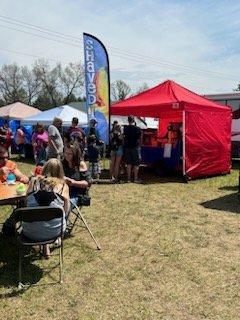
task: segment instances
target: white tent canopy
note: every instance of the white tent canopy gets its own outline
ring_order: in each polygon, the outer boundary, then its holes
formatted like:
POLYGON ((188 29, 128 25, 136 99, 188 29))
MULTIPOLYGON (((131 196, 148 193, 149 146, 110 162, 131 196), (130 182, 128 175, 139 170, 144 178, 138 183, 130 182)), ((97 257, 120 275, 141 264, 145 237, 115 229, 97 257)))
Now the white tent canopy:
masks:
POLYGON ((35 125, 38 123, 40 123, 44 125, 50 125, 55 117, 62 119, 63 123, 63 126, 70 126, 73 117, 77 117, 79 121, 79 126, 86 125, 88 124, 87 114, 76 109, 68 105, 62 105, 64 106, 57 107, 44 111, 39 114, 35 116, 28 117, 21 121, 22 126, 23 125, 35 125))
POLYGON ((39 109, 32 107, 20 102, 16 102, 16 103, 11 104, 0 108, 0 118, 4 118, 10 120, 19 120, 32 116, 30 117, 36 116, 36 115, 41 113, 41 111, 39 109))

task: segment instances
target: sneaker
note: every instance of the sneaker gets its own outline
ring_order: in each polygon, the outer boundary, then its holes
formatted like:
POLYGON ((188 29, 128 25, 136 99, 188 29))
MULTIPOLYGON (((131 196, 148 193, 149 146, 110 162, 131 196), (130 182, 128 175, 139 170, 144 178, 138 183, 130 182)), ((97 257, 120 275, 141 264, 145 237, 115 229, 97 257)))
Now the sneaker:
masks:
POLYGON ((143 182, 143 181, 138 179, 133 181, 135 182, 133 183, 142 184, 143 182))
POLYGON ((54 243, 55 248, 56 247, 60 247, 61 245, 61 238, 59 237, 54 243))

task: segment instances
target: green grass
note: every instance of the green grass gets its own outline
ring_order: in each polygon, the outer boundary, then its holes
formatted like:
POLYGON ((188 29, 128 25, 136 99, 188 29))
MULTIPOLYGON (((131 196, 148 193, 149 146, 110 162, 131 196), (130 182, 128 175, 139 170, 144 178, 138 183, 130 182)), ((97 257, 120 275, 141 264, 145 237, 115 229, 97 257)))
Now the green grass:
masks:
MULTIPOLYGON (((55 262, 54 256, 50 261, 39 260, 36 255, 28 259, 25 268, 25 281, 32 283, 25 292, 20 293, 16 291, 17 277, 17 253, 15 241, 1 240, 0 247, 0 319, 155 319, 173 320, 190 319, 201 319, 226 320, 239 319, 240 266, 239 259, 239 221, 240 205, 237 199, 238 170, 233 170, 231 175, 193 181, 187 184, 182 183, 176 179, 159 178, 145 174, 146 184, 95 185, 91 188, 92 206, 84 209, 84 214, 92 230, 102 247, 101 251, 95 250, 94 244, 85 229, 80 227, 75 229, 74 236, 64 241, 64 257, 65 281, 63 285, 41 285, 47 282, 58 279, 57 268, 49 274, 42 270, 55 262)), ((9 207, 1 207, 1 221, 11 212, 9 207)), ((24 172, 30 172, 30 165, 19 164, 24 172)))

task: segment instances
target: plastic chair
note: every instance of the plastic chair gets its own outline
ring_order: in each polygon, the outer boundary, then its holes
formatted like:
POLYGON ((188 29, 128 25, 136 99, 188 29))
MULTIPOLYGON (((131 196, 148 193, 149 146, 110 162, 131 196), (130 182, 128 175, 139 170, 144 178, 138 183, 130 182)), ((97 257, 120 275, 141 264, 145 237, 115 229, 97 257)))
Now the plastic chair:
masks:
POLYGON ((59 259, 60 273, 60 277, 59 282, 62 283, 63 281, 63 234, 64 236, 63 227, 63 223, 65 218, 63 209, 59 207, 54 207, 43 206, 39 207, 25 207, 16 209, 14 213, 14 217, 16 222, 30 222, 28 223, 39 221, 49 221, 56 218, 61 218, 61 232, 59 235, 44 241, 39 240, 33 240, 26 237, 22 232, 18 235, 19 251, 19 282, 18 287, 20 290, 23 286, 22 281, 22 259, 25 255, 22 255, 23 250, 22 250, 24 246, 45 245, 53 243, 60 237, 61 239, 61 244, 59 252, 59 259))

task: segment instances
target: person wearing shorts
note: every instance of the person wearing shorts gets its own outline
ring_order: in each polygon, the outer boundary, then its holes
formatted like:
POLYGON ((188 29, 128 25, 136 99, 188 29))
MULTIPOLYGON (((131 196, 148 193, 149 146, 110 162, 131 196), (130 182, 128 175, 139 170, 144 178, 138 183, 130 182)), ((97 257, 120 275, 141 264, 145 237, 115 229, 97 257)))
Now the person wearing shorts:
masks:
POLYGON ((100 174, 101 174, 100 157, 100 152, 98 147, 96 144, 96 136, 94 135, 90 135, 88 138, 88 152, 89 168, 89 172, 90 172, 93 179, 99 180, 100 174))
POLYGON ((113 128, 110 134, 110 144, 111 154, 110 173, 110 180, 113 182, 117 182, 119 178, 119 170, 123 154, 123 137, 121 127, 120 125, 116 120, 113 125, 113 128))
POLYGON ((135 122, 134 117, 128 115, 128 119, 129 125, 125 126, 124 129, 124 160, 127 166, 127 181, 130 182, 131 180, 131 175, 133 170, 134 182, 139 183, 138 174, 140 162, 139 149, 141 136, 141 132, 140 128, 136 126, 135 122))

